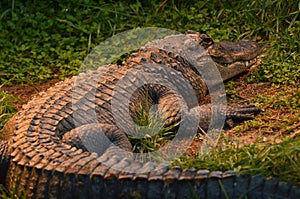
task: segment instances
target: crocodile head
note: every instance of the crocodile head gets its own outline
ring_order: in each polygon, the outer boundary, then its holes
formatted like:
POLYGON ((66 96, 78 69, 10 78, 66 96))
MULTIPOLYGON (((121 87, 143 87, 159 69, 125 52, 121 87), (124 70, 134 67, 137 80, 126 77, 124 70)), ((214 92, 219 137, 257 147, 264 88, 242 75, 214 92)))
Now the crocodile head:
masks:
POLYGON ((249 71, 252 67, 257 65, 259 62, 259 56, 261 55, 265 48, 259 45, 256 41, 248 40, 243 40, 239 42, 227 42, 229 41, 216 42, 209 36, 205 34, 200 34, 194 31, 188 30, 185 34, 195 39, 203 47, 213 60, 218 68, 224 81, 235 76, 243 72, 249 71))

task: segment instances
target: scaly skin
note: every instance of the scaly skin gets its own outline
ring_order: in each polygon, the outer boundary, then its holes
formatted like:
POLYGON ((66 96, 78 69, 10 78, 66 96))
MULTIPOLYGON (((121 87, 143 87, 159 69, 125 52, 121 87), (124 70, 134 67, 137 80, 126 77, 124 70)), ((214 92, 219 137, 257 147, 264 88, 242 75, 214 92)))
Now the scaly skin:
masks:
MULTIPOLYGON (((193 65, 179 55, 168 50, 161 46, 167 39, 149 43, 138 52, 132 55, 128 61, 121 66, 111 65, 87 72, 59 83, 25 105, 19 113, 5 125, 0 143, 0 182, 6 185, 10 189, 15 187, 17 191, 25 190, 28 198, 186 198, 197 196, 204 198, 225 198, 225 194, 232 198, 246 197, 267 198, 275 196, 285 198, 298 198, 300 193, 299 187, 294 187, 289 183, 284 183, 274 179, 266 179, 262 176, 238 175, 232 171, 225 172, 189 169, 184 171, 180 168, 152 162, 142 163, 133 159, 131 155, 131 145, 125 133, 117 127, 110 107, 114 89, 117 83, 131 70, 137 78, 145 63, 156 63, 175 68, 174 75, 182 74, 189 81, 196 93, 197 99, 199 104, 209 92, 202 77, 193 69, 193 65), (90 145, 95 153, 90 153, 83 141, 91 141, 90 145), (104 133, 114 145, 106 141, 104 136, 96 137, 104 133), (101 126, 102 132, 98 131, 101 126)), ((202 35, 189 30, 186 37, 191 37, 195 45, 201 45, 212 57, 220 71, 223 79, 225 80, 248 70, 250 66, 245 64, 245 61, 255 59, 263 50, 255 42, 247 41, 236 43, 221 42, 215 43, 208 35, 202 35)), ((181 115, 179 107, 181 101, 174 97, 174 93, 169 89, 151 83, 147 88, 143 88, 134 94, 131 102, 133 107, 146 103, 145 99, 152 105, 157 103, 161 104, 166 114, 166 127, 180 121, 181 115)), ((253 106, 230 107, 226 110, 221 110, 228 120, 247 120, 259 113, 259 109, 253 106)), ((190 108, 196 113, 200 113, 201 121, 198 125, 203 129, 207 129, 211 118, 211 105, 205 104, 190 108)), ((141 80, 132 79, 133 83, 141 80)), ((180 37, 173 36, 174 41, 180 37)), ((131 110, 134 117, 135 112, 131 110)), ((122 105, 122 101, 117 102, 122 105)))

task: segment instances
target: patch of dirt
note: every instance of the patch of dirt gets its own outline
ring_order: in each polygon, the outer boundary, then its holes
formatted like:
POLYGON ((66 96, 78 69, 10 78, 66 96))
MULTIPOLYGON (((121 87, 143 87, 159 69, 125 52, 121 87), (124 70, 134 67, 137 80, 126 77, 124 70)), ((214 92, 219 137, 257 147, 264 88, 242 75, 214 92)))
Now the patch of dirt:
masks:
MULTIPOLYGON (((260 114, 256 116, 254 120, 250 120, 242 123, 234 128, 229 130, 224 130, 222 136, 225 140, 241 146, 247 144, 261 143, 268 144, 273 144, 281 142, 288 137, 293 138, 300 136, 300 111, 287 109, 288 108, 273 108, 267 103, 259 103, 260 108, 263 110, 260 114)), ((238 86, 234 88, 234 91, 236 99, 232 100, 232 103, 241 104, 249 103, 248 101, 253 100, 256 96, 261 95, 271 99, 276 98, 277 94, 285 89, 282 88, 275 88, 269 83, 258 83, 246 84, 242 82, 237 82, 238 86)), ((186 153, 188 157, 197 155, 203 140, 197 136, 196 137, 186 153)), ((293 96, 297 89, 297 88, 289 86, 291 87, 286 88, 285 98, 293 96)))
MULTIPOLYGON (((274 100, 278 100, 278 98, 282 98, 282 100, 288 100, 290 104, 291 99, 300 89, 294 86, 288 86, 276 88, 269 83, 261 83, 257 84, 246 84, 240 86, 235 89, 238 93, 238 95, 247 100, 251 100, 255 97, 260 94, 266 97, 270 102, 260 104, 260 108, 264 111, 254 119, 261 124, 246 130, 247 131, 246 135, 250 134, 249 138, 255 137, 262 136, 262 141, 266 141, 270 142, 271 139, 275 143, 281 142, 286 136, 295 137, 300 134, 300 119, 299 117, 300 113, 299 109, 293 110, 284 106, 275 108, 271 105, 269 103, 274 100), (279 92, 284 92, 284 95, 282 94, 278 96, 279 92), (262 133, 258 136, 257 132, 262 133)), ((233 129, 228 133, 236 131, 233 129)), ((249 142, 249 139, 246 140, 249 142)))
POLYGON ((19 110, 21 109, 22 105, 27 103, 34 97, 39 93, 46 90, 51 87, 60 80, 55 79, 53 80, 42 83, 36 83, 33 85, 28 85, 30 84, 24 85, 18 85, 8 86, 4 86, 0 88, 1 90, 18 98, 19 100, 14 101, 14 103, 15 107, 19 110))

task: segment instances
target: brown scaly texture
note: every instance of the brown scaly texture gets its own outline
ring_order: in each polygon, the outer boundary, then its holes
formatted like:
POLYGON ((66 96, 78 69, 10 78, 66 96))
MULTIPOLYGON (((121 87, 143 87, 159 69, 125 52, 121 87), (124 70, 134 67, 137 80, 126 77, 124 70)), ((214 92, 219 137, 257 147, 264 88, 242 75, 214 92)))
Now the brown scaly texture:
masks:
MULTIPOLYGON (((290 183, 280 182, 276 179, 267 179, 262 176, 238 175, 232 171, 224 172, 192 169, 184 170, 180 168, 152 162, 143 163, 133 160, 130 154, 131 145, 126 136, 115 124, 111 109, 111 101, 116 84, 120 80, 134 68, 134 73, 137 78, 145 63, 156 63, 174 68, 173 75, 183 75, 190 83, 195 91, 199 104, 208 93, 204 80, 187 60, 161 45, 171 40, 182 39, 183 37, 172 36, 161 40, 152 42, 143 47, 122 66, 112 65, 83 73, 77 76, 59 83, 28 103, 4 128, 0 148, 0 183, 4 183, 9 188, 15 187, 17 191, 25 190, 28 198, 180 198, 190 198, 196 196, 200 198, 238 198, 242 197, 255 198, 299 198, 300 191, 290 183), (11 133, 11 125, 17 126, 11 133), (109 140, 101 134, 106 134, 109 140), (98 127, 103 128, 100 132, 98 127), (87 146, 85 141, 90 142, 87 146), (87 150, 86 146, 92 147, 87 150)), ((221 72, 222 79, 227 79, 249 69, 243 62, 256 58, 260 53, 261 49, 255 42, 245 41, 241 43, 214 43, 210 37, 189 31, 184 38, 192 39, 194 44, 203 46, 211 55, 221 72), (230 57, 231 61, 227 61, 226 57, 230 57), (220 55, 225 57, 222 62, 220 55), (229 50, 226 54, 226 45, 229 50)), ((180 120, 180 99, 175 98, 173 90, 154 84, 150 84, 135 92, 131 100, 131 107, 138 106, 145 103, 145 99, 151 104, 162 104, 166 114, 166 126, 171 125, 180 120)), ((226 110, 221 110, 228 120, 241 120, 250 119, 259 112, 258 108, 249 105, 242 107, 230 107, 226 110)), ((201 106, 189 107, 201 115, 200 127, 207 130, 211 115, 210 111, 212 107, 208 103, 201 106)), ((141 80, 133 78, 129 80, 134 84, 141 80)), ((133 117, 136 112, 132 111, 133 117)), ((117 102, 122 105, 122 101, 117 102)))

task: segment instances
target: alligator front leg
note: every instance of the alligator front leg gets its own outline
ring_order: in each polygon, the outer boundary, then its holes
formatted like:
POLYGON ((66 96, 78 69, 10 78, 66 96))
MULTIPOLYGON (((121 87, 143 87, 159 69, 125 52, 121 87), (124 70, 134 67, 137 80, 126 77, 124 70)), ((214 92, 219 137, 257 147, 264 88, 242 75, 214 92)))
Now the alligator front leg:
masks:
POLYGON ((199 126, 204 132, 208 131, 208 129, 214 129, 214 126, 211 125, 212 117, 224 117, 225 120, 223 124, 224 129, 231 128, 244 121, 253 119, 254 117, 255 116, 261 112, 261 109, 253 105, 248 105, 238 106, 233 104, 233 105, 224 106, 216 105, 205 104, 193 108, 190 112, 191 114, 196 116, 198 113, 200 118, 199 125, 199 126), (218 113, 214 113, 212 112, 217 112, 218 113))
POLYGON ((232 128, 237 125, 244 121, 249 120, 251 120, 262 111, 261 109, 253 105, 249 104, 240 106, 234 104, 227 107, 226 115, 226 119, 224 127, 225 129, 230 128, 232 128))

